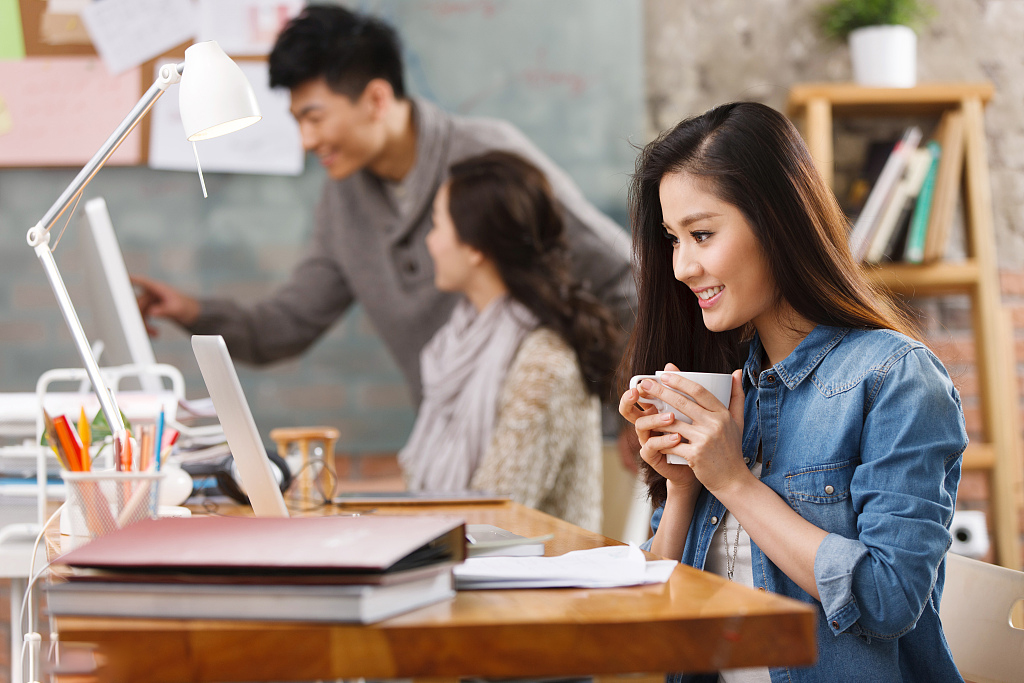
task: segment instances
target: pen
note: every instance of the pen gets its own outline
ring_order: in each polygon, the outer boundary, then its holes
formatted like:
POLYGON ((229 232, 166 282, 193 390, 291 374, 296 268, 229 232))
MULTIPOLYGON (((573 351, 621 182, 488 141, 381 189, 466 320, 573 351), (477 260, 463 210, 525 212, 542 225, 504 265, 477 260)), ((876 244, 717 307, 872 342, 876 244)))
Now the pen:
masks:
POLYGON ((120 465, 120 471, 126 472, 131 471, 132 467, 133 454, 131 442, 132 440, 130 431, 126 431, 120 444, 120 455, 119 459, 120 465))
POLYGON ((164 409, 162 406, 158 418, 155 442, 155 467, 158 472, 161 466, 161 457, 163 446, 163 438, 165 419, 165 414, 164 409))
POLYGON ((47 440, 55 455, 60 465, 67 470, 72 470, 70 463, 63 452, 57 434, 54 422, 45 409, 43 409, 45 432, 47 440))
POLYGON ((91 456, 90 452, 91 442, 91 428, 85 412, 84 407, 82 407, 78 424, 77 429, 82 445, 82 453, 81 462, 83 471, 91 471, 91 456))

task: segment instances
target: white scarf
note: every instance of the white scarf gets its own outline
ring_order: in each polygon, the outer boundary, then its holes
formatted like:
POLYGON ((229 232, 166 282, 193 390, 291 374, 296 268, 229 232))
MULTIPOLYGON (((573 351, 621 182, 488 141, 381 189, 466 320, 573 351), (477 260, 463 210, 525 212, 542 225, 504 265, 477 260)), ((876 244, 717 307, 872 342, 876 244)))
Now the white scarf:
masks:
POLYGON ((479 314, 468 300, 461 299, 448 322, 442 326, 421 352, 421 368, 424 396, 411 436, 398 457, 411 490, 451 491, 466 490, 483 454, 490 442, 496 415, 498 398, 508 369, 524 337, 537 326, 537 319, 524 305, 505 295, 494 300, 479 314))

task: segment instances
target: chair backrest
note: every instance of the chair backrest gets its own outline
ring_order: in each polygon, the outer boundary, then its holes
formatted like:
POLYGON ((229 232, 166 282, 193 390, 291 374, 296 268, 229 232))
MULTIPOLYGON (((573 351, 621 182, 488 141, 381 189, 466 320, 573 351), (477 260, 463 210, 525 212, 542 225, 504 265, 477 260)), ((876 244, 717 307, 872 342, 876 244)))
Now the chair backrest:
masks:
POLYGON ((955 662, 962 676, 975 683, 1009 683, 1021 681, 1024 674, 1024 631, 1011 625, 1011 613, 1016 603, 1024 598, 1024 573, 949 553, 947 557, 945 582, 940 609, 940 616, 944 632, 955 662))

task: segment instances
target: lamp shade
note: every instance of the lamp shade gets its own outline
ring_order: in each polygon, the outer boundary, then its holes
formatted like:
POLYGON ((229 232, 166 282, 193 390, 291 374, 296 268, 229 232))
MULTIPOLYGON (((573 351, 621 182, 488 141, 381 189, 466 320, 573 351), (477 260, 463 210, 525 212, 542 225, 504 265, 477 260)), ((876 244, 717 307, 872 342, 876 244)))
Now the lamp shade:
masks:
POLYGON ((255 123, 262 118, 253 90, 242 71, 223 51, 214 40, 194 44, 186 49, 184 67, 181 77, 179 93, 180 114, 187 140, 192 141, 208 139, 236 131, 255 123))

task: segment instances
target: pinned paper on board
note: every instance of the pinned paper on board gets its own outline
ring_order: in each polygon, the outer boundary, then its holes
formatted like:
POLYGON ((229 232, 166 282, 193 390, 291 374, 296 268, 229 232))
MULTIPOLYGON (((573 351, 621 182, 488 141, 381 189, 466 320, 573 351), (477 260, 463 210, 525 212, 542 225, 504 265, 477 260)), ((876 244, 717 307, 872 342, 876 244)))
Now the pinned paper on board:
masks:
POLYGON ((25 48, 18 0, 0 0, 0 60, 19 60, 25 57, 25 48))
POLYGON ((46 0, 47 7, 45 11, 62 14, 74 14, 80 16, 85 7, 92 3, 93 0, 46 0))
POLYGON ((90 4, 90 0, 47 0, 45 10, 39 18, 39 40, 46 45, 91 45, 92 43, 81 17, 84 9, 90 4))
MULTIPOLYGON (((90 159, 140 97, 140 71, 136 69, 115 77, 110 75, 97 57, 31 57, 21 61, 0 63, 0 98, 4 103, 10 125, 10 133, 0 136, 0 166, 80 166, 90 159)), ((112 156, 108 164, 133 165, 141 162, 142 134, 136 129, 112 156)))
POLYGON ((298 175, 303 171, 304 157, 298 127, 289 110, 290 101, 287 91, 270 89, 268 67, 265 62, 237 61, 252 86, 263 118, 256 124, 233 134, 199 142, 194 153, 191 145, 185 138, 176 97, 166 96, 156 102, 151 112, 149 162, 150 168, 196 172, 198 154, 204 172, 229 172, 280 175, 298 175))
POLYGON ((199 31, 197 41, 215 40, 227 54, 237 56, 263 56, 268 55, 279 32, 290 19, 296 16, 306 4, 304 0, 199 0, 197 7, 199 31))
POLYGON ((91 3, 83 10, 82 17, 95 48, 112 74, 119 74, 130 68, 136 67, 193 38, 196 32, 196 19, 192 3, 188 0, 104 0, 91 3))

